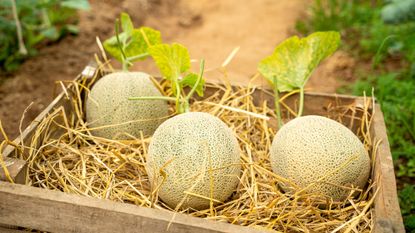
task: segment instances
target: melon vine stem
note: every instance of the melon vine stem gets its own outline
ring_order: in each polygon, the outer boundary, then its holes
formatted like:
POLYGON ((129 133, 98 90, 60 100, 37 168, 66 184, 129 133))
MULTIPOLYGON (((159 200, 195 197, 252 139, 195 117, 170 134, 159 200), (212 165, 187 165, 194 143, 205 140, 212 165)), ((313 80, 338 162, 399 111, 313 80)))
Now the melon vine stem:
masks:
POLYGON ((273 76, 273 78, 274 86, 273 84, 274 89, 274 93, 275 111, 277 117, 278 127, 279 128, 281 128, 283 124, 282 122, 280 106, 279 99, 279 92, 277 83, 277 79, 276 76, 273 76))
POLYGON ((176 80, 172 81, 174 82, 172 86, 176 88, 176 96, 174 97, 162 96, 150 96, 134 97, 130 97, 127 99, 132 100, 163 100, 176 102, 176 110, 178 114, 184 113, 190 111, 190 106, 189 102, 191 97, 192 97, 203 77, 204 70, 204 66, 205 62, 204 59, 201 59, 200 64, 200 69, 197 80, 196 81, 192 88, 187 95, 183 97, 180 93, 182 93, 181 87, 178 81, 176 80))
POLYGON ((185 103, 184 101, 185 107, 185 112, 188 112, 189 110, 189 103, 190 99, 193 95, 197 88, 203 77, 204 70, 204 66, 205 62, 204 59, 201 59, 200 64, 199 74, 197 79, 194 85, 190 91, 185 98, 185 103))
POLYGON ((143 53, 135 56, 127 57, 127 61, 130 62, 134 60, 144 58, 150 55, 148 54, 150 53, 143 53))
POLYGON ((124 50, 119 38, 119 19, 116 19, 115 26, 115 31, 117 42, 117 44, 121 53, 122 61, 122 70, 124 71, 128 71, 128 60, 124 52, 124 50))
POLYGON ((297 117, 301 117, 303 113, 304 103, 304 86, 300 88, 300 95, 299 108, 298 112, 297 117))
POLYGON ((130 97, 127 99, 132 100, 162 100, 171 101, 175 101, 176 99, 175 97, 161 96, 143 96, 139 97, 130 97))

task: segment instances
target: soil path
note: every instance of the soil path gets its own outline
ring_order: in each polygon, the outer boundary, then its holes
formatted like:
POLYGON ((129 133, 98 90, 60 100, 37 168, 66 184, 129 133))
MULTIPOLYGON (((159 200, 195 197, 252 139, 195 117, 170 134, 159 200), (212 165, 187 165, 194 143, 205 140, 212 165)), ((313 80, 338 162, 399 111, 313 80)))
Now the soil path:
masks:
MULTIPOLYGON (((147 0, 105 1, 91 0, 92 10, 80 14, 80 35, 68 37, 57 43, 40 48, 39 55, 25 62, 15 74, 9 76, 1 75, 2 83, 0 87, 0 119, 10 138, 15 138, 18 134, 19 124, 22 114, 29 104, 33 103, 27 111, 23 123, 23 128, 46 106, 50 103, 53 97, 53 90, 60 91, 60 87, 55 82, 59 80, 72 80, 93 57, 98 50, 95 39, 96 35, 103 40, 109 37, 113 32, 114 19, 123 11, 128 12, 132 17, 136 26, 143 25, 154 27, 162 32, 164 40, 168 42, 176 41, 182 43, 188 47, 192 58, 205 58, 207 69, 218 68, 234 48, 239 46, 240 50, 227 68, 229 78, 234 81, 242 82, 246 81, 255 74, 257 61, 271 53, 276 44, 293 34, 296 20, 303 15, 310 1, 306 0, 261 0, 251 1, 225 0, 184 0, 180 1, 166 0, 147 0)), ((340 85, 336 80, 337 72, 343 66, 349 66, 352 61, 345 54, 337 54, 323 65, 310 80, 310 87, 314 90, 332 92, 340 85)), ((157 72, 152 62, 149 60, 135 65, 134 70, 145 70, 153 74, 157 72)), ((213 70, 205 74, 210 78, 222 77, 217 71, 213 70)), ((260 79, 261 84, 267 83, 260 79)))
MULTIPOLYGON (((234 48, 240 47, 239 51, 227 68, 229 78, 233 81, 247 82, 255 73, 258 61, 266 56, 271 54, 276 44, 288 37, 292 33, 297 19, 305 10, 307 5, 304 0, 287 0, 283 1, 267 0, 245 1, 234 0, 216 1, 206 0, 192 1, 188 0, 181 3, 178 11, 172 11, 173 15, 177 16, 177 24, 182 25, 179 29, 173 26, 171 19, 165 17, 159 18, 150 17, 145 24, 161 29, 166 38, 170 41, 176 41, 185 45, 189 48, 191 57, 196 59, 205 58, 207 70, 220 67, 234 48)), ((205 75, 209 78, 217 78, 222 76, 216 72, 209 72, 205 75)))

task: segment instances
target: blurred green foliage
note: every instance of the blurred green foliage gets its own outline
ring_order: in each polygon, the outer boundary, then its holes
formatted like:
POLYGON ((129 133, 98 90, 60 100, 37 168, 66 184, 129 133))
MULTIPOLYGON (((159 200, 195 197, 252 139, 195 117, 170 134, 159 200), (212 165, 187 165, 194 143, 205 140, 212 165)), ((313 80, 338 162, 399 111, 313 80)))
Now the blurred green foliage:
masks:
POLYGON ((375 90, 375 96, 381 104, 387 127, 389 139, 399 182, 399 195, 402 213, 407 232, 415 232, 415 100, 415 21, 413 20, 414 8, 399 8, 403 1, 407 1, 408 6, 414 4, 415 0, 372 1, 366 0, 315 0, 312 6, 310 18, 297 22, 297 29, 300 33, 307 34, 317 31, 326 30, 336 30, 341 31, 344 43, 341 48, 354 55, 358 63, 357 67, 358 81, 342 90, 357 95, 362 95, 363 92, 372 93, 372 86, 375 90))
POLYGON ((389 141, 392 148, 392 154, 398 168, 398 177, 405 176, 415 178, 415 117, 415 77, 411 77, 406 73, 384 73, 384 74, 368 76, 367 78, 358 80, 353 86, 353 94, 360 95, 364 92, 371 93, 371 88, 375 86, 375 95, 377 99, 381 104, 388 130, 389 141))
POLYGON ((381 17, 382 15, 382 20, 386 23, 394 24, 398 24, 407 22, 415 20, 415 1, 413 0, 392 0, 386 6, 382 8, 381 17))
POLYGON ((414 232, 415 226, 415 217, 414 213, 415 209, 415 194, 414 196, 415 190, 415 186, 413 185, 405 185, 399 194, 401 209, 403 215, 405 219, 405 223, 407 231, 408 232, 414 232))
POLYGON ((315 0, 314 4, 311 7, 311 17, 297 22, 296 26, 298 31, 307 34, 314 31, 323 31, 328 30, 343 31, 366 24, 371 22, 373 13, 370 5, 367 1, 351 0, 346 1, 338 0, 315 0), (360 16, 357 19, 356 16, 360 16))
POLYGON ((0 68, 6 71, 12 71, 18 68, 21 62, 27 57, 35 55, 37 51, 35 46, 44 41, 56 41, 68 34, 78 34, 76 11, 89 9, 89 4, 88 0, 0 0, 0 68), (16 22, 13 16, 12 4, 15 1, 17 13, 22 29, 22 35, 24 43, 28 53, 26 55, 19 52, 19 49, 16 22))

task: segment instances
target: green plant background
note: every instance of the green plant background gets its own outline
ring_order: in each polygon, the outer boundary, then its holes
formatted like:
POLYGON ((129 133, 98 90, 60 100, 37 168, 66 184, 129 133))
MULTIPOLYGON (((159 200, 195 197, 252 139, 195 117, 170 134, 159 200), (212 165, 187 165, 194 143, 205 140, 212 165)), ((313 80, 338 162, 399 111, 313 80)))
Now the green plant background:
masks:
POLYGON ((69 34, 78 34, 77 21, 77 10, 88 10, 90 7, 88 0, 1 0, 0 3, 0 68, 4 71, 12 71, 17 69, 23 60, 37 53, 36 46, 45 41, 56 41, 69 34), (12 1, 15 1, 18 16, 22 29, 22 35, 25 46, 29 53, 26 55, 19 53, 19 48, 16 25, 12 12, 12 1))
POLYGON ((354 56, 357 62, 355 73, 357 78, 356 82, 340 89, 340 92, 357 95, 362 95, 364 91, 371 94, 373 86, 375 92, 375 96, 380 103, 384 114, 393 156, 398 183, 398 189, 402 215, 407 232, 415 232, 415 21, 413 16, 415 12, 415 0, 409 0, 393 1, 345 0, 315 0, 310 10, 310 18, 298 21, 296 27, 297 31, 305 35, 315 31, 337 30, 341 32, 343 41, 341 48, 354 56), (395 4, 401 4, 405 1, 413 7, 397 8, 395 4), (388 13, 384 10, 389 7, 388 13))

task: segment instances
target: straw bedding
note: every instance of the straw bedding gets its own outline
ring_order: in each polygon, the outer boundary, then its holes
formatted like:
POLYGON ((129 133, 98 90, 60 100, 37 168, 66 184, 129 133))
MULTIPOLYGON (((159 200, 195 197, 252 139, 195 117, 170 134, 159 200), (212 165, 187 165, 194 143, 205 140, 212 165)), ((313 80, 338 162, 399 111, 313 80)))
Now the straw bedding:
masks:
MULTIPOLYGON (((27 185, 81 195, 133 204, 140 206, 158 209, 167 209, 198 217, 261 229, 294 232, 370 232, 373 226, 373 210, 372 206, 375 194, 372 181, 362 190, 350 189, 351 193, 359 193, 353 198, 351 194, 347 200, 341 203, 335 203, 316 194, 307 193, 305 189, 298 188, 296 193, 283 193, 278 187, 279 183, 295 185, 272 172, 269 160, 269 154, 271 143, 277 127, 273 110, 264 102, 256 104, 251 94, 256 90, 252 87, 232 87, 228 85, 214 85, 215 92, 202 100, 192 99, 191 110, 211 113, 224 121, 236 134, 242 152, 241 157, 242 172, 239 178, 240 182, 231 198, 225 202, 201 211, 168 207, 158 198, 157 190, 151 190, 144 165, 146 161, 147 149, 151 138, 131 138, 131 140, 117 141, 94 137, 85 121, 84 102, 91 85, 91 78, 81 77, 77 81, 72 83, 65 91, 68 104, 67 108, 59 107, 40 122, 30 145, 18 145, 23 152, 18 156, 28 161, 27 185)), ((362 106, 327 106, 327 116, 339 121, 348 121, 353 120, 356 133, 364 143, 372 158, 377 144, 371 140, 368 129, 371 123, 370 98, 362 106)), ((283 103, 285 120, 292 118, 295 111, 283 103)), ((168 95, 169 89, 166 83, 161 83, 159 87, 168 95)), ((93 79, 102 74, 98 71, 93 79)))

